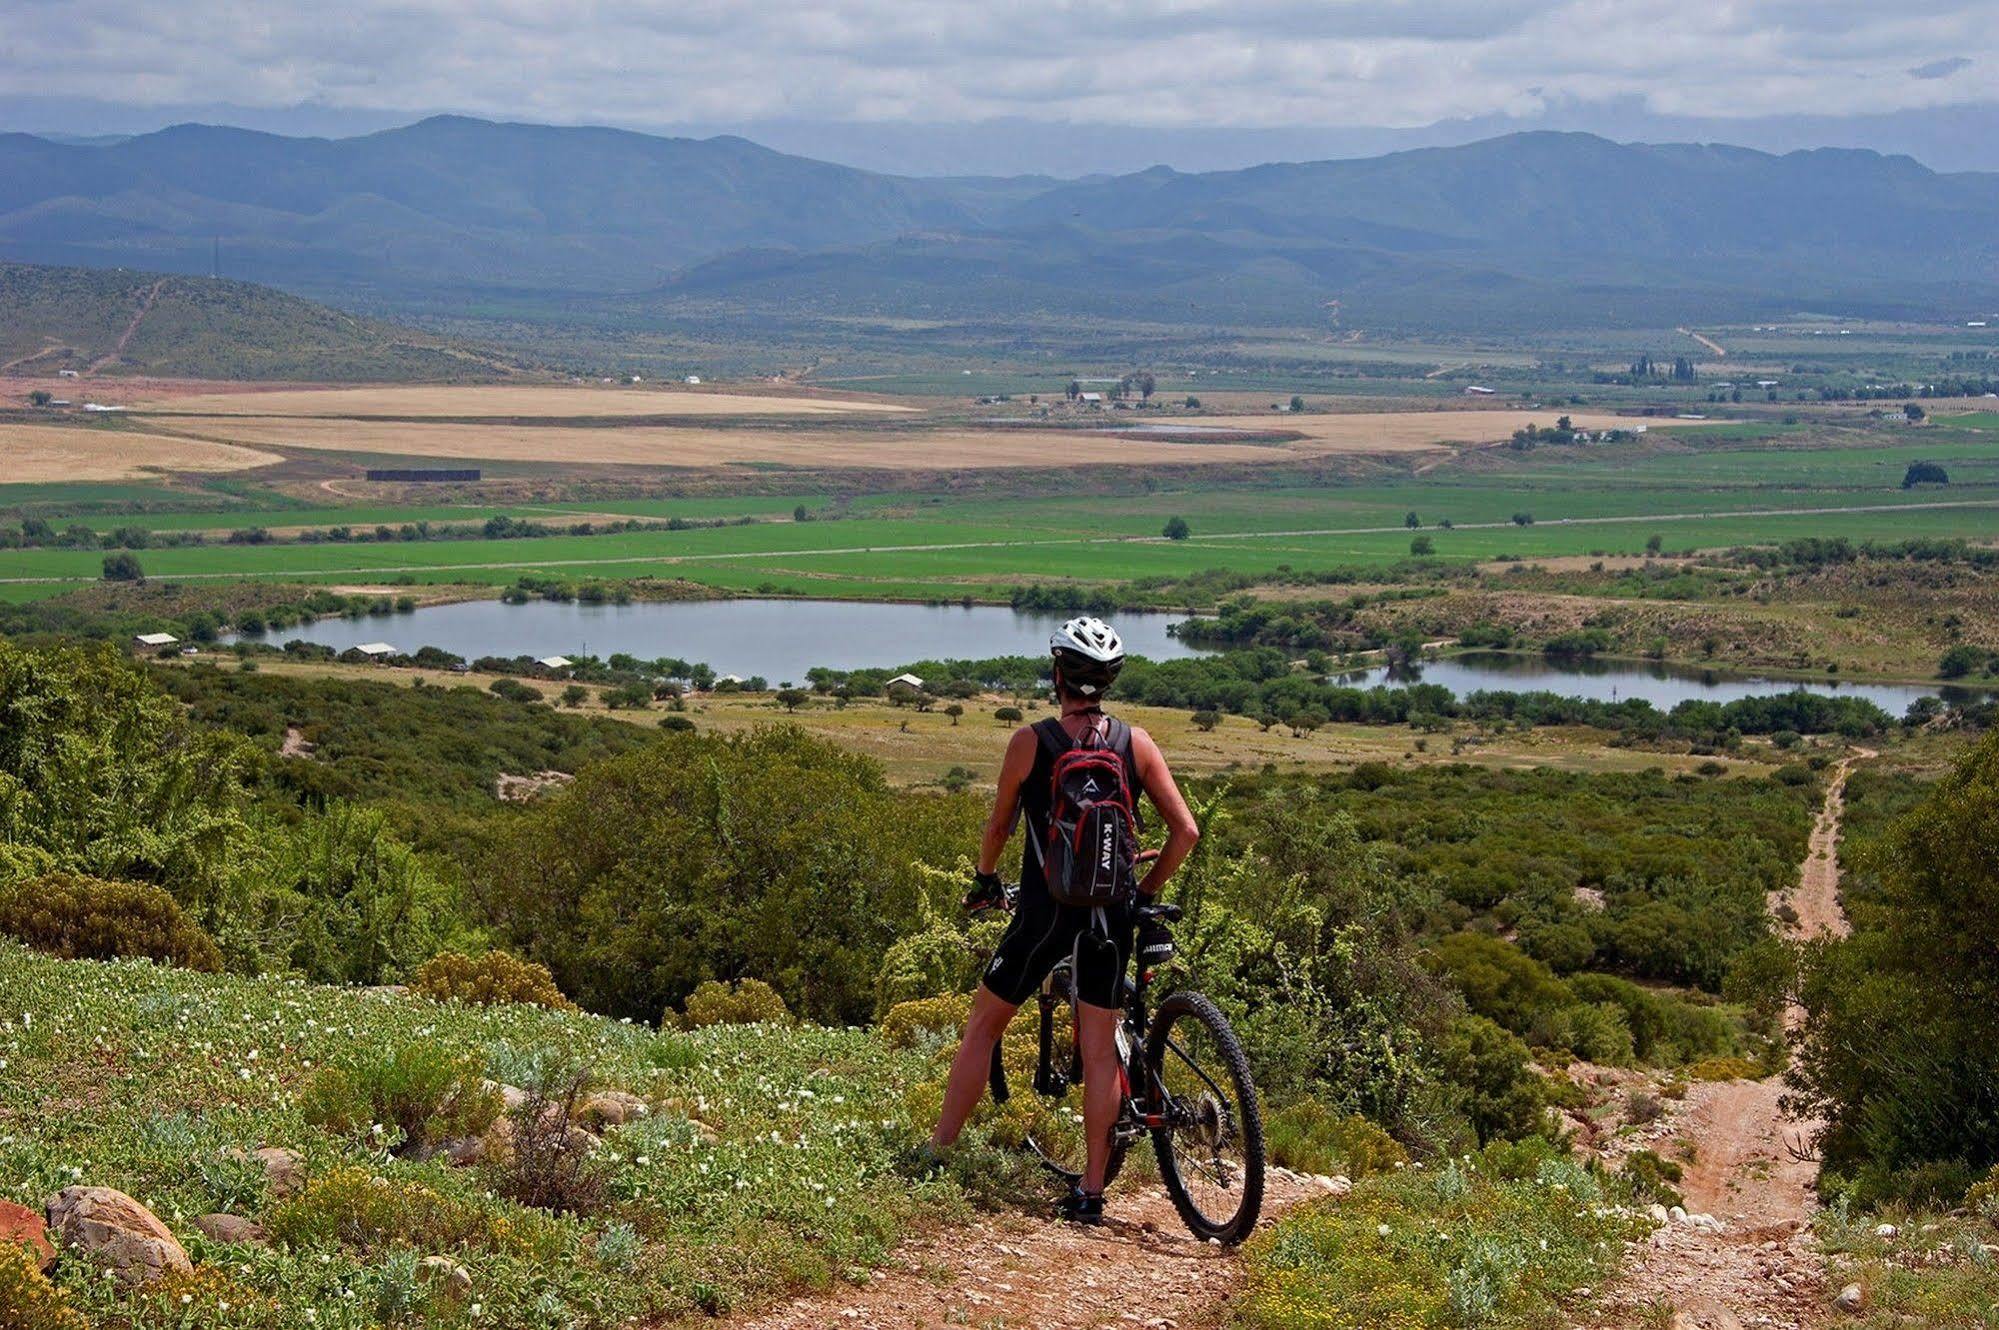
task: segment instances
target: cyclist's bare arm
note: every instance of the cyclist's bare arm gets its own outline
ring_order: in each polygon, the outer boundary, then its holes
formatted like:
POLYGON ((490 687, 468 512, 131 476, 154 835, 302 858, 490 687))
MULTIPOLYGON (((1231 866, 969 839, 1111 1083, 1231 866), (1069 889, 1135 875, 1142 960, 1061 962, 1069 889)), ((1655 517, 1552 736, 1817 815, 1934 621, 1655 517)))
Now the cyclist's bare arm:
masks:
POLYGON ((982 873, 996 872, 1003 852, 1015 824, 1022 788, 1033 767, 1038 741, 1032 727, 1021 727, 1012 737, 999 774, 997 794, 992 812, 983 834, 977 868, 982 873))
POLYGON ((1200 836, 1199 828, 1159 748, 1146 731, 1134 726, 1131 733, 1134 758, 1140 783, 1166 826, 1169 837, 1139 886, 1147 896, 1156 895, 1192 851, 1200 836))

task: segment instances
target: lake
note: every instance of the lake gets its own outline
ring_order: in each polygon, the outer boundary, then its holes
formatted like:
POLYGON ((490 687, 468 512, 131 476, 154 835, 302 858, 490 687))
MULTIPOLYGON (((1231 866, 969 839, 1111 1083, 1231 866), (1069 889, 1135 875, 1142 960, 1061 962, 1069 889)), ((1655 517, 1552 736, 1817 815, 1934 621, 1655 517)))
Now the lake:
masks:
POLYGON ((1830 677, 1800 679, 1729 673, 1653 662, 1588 660, 1551 661, 1541 656, 1477 650, 1423 664, 1418 671, 1395 671, 1381 666, 1341 677, 1359 686, 1416 682, 1441 685, 1459 696, 1478 690, 1525 692, 1544 691, 1601 701, 1646 700, 1664 712, 1686 699, 1727 702, 1746 697, 1779 694, 1803 688, 1815 693, 1866 698, 1898 718, 1918 698, 1941 695, 1955 699, 1980 695, 1980 691, 1930 685, 1838 682, 1830 677))
MULTIPOLYGON (((943 606, 822 600, 736 599, 614 605, 536 600, 518 606, 487 599, 430 607, 392 617, 330 618, 264 635, 273 645, 298 638, 340 650, 382 640, 407 653, 429 645, 467 658, 628 653, 643 660, 676 657, 746 677, 758 674, 773 682, 801 682, 815 665, 841 669, 900 666, 922 660, 1046 654, 1049 636, 1070 614, 1023 613, 1004 606, 943 606)), ((1185 615, 1159 612, 1119 614, 1113 620, 1131 653, 1157 660, 1202 654, 1168 634, 1167 627, 1185 615)))

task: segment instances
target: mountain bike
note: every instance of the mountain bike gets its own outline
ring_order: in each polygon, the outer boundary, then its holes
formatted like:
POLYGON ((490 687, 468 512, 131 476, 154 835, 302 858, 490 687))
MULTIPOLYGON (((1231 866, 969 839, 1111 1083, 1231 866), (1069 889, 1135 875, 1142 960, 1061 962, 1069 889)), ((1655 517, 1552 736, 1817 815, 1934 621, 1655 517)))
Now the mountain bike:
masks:
MULTIPOLYGON (((1121 1015, 1116 1032, 1121 1098, 1110 1145, 1106 1185, 1115 1179, 1132 1144, 1149 1135, 1164 1185, 1180 1217, 1197 1238, 1232 1245, 1247 1239, 1259 1217, 1264 1185, 1264 1140, 1256 1093, 1241 1045, 1227 1020, 1206 996, 1175 990, 1151 1012, 1147 1008, 1152 972, 1142 968, 1122 979, 1121 1015)), ((1082 1063, 1073 1038, 1076 998, 1072 958, 1057 963, 1038 995, 1038 1058, 1033 1080, 1034 1092, 1059 1103, 1082 1081, 1082 1063), (1061 1029, 1056 1014, 1064 1004, 1070 1009, 1066 1030, 1061 1029)), ((1048 1171, 1073 1186, 1081 1180, 1081 1163, 1053 1140, 1030 1136, 1026 1145, 1048 1171)), ((995 1102, 1005 1104, 1011 1095, 999 1045, 995 1046, 988 1083, 995 1102)), ((1177 922, 1182 912, 1178 905, 1149 903, 1136 907, 1139 921, 1177 922)))

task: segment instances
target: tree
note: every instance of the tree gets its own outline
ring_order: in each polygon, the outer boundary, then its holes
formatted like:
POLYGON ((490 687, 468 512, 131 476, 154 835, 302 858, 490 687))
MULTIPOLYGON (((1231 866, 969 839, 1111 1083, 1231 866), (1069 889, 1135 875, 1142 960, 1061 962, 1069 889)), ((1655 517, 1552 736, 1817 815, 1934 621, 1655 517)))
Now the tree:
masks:
POLYGON ((1850 938, 1813 945, 1805 954, 1799 988, 1806 1014, 1792 1085, 1800 1107, 1827 1123, 1819 1140, 1827 1174, 1854 1184, 1856 1205, 1901 1192, 1953 1204, 1967 1185, 1999 1163, 1999 1045, 1991 1037, 1992 1012, 1999 1009, 1999 952, 1992 947, 1991 919, 1999 904, 1999 732, 1990 732, 1899 822, 1873 856, 1865 891, 1846 890, 1854 928, 1850 938))
POLYGON ((1218 712, 1211 710, 1203 710, 1192 713, 1192 723, 1203 732, 1212 732, 1220 723, 1221 717, 1218 712))
POLYGON ((49 391, 41 389, 30 390, 28 398, 31 405, 37 407, 48 407, 54 399, 49 391))
POLYGON ((1521 526, 1533 525, 1534 519, 1531 513, 1522 511, 1513 514, 1511 520, 1514 525, 1521 526))
POLYGON ((1183 406, 1189 410, 1201 409, 1201 400, 1196 396, 1188 395, 1184 400, 1183 406))
POLYGON ((793 520, 796 522, 805 522, 810 520, 810 514, 806 504, 800 503, 793 509, 793 520))
POLYGON ((1435 550, 1433 538, 1426 536, 1418 536, 1411 541, 1410 550, 1411 555, 1415 557, 1425 557, 1433 555, 1435 550))
POLYGON ((1020 708, 1011 706, 1003 706, 995 709, 994 716, 996 720, 1003 723, 1018 724, 1024 720, 1024 714, 1020 708))
POLYGON ((1991 654, 1969 644, 1959 643, 1947 649, 1940 658, 1937 670, 1938 676, 1948 679, 1961 678, 1979 669, 1989 661, 1991 654))
POLYGON ((1648 556, 1659 554, 1662 550, 1663 538, 1660 534, 1654 534, 1647 538, 1644 548, 1648 556))
POLYGON ((1405 528, 1412 529, 1418 529, 1421 525, 1420 518, 1416 512, 1412 510, 1405 515, 1404 524, 1405 528))
POLYGON ((1290 398, 1289 407, 1292 412, 1303 412, 1305 409, 1305 401, 1301 395, 1294 395, 1290 398))
POLYGON ((1179 516, 1174 516, 1168 520, 1162 530, 1162 535, 1169 540, 1180 541, 1188 539, 1191 533, 1191 529, 1185 519, 1179 516))
POLYGON ((796 687, 779 689, 775 696, 775 701, 788 713, 795 713, 798 708, 809 701, 809 693, 796 687))
POLYGON ((1074 402, 1080 395, 1082 390, 1080 381, 1073 379, 1066 386, 1065 392, 1068 399, 1074 402))
POLYGON ((126 551, 107 556, 103 561, 102 576, 105 581, 133 582, 144 582, 144 573, 140 562, 134 553, 126 551))
POLYGON ((1921 405, 1913 401, 1904 403, 1903 412, 1910 423, 1921 423, 1926 417, 1926 411, 1921 405))
POLYGON ((1950 482, 1945 468, 1935 462, 1919 461, 1910 464, 1906 469, 1901 487, 1906 490, 1911 489, 1920 484, 1933 484, 1946 485, 1950 482))
POLYGON ((951 723, 955 727, 966 710, 962 703, 953 702, 944 707, 944 713, 951 719, 951 723))
POLYGON ((573 708, 581 706, 589 697, 589 689, 579 684, 570 684, 562 691, 561 700, 563 705, 573 708))

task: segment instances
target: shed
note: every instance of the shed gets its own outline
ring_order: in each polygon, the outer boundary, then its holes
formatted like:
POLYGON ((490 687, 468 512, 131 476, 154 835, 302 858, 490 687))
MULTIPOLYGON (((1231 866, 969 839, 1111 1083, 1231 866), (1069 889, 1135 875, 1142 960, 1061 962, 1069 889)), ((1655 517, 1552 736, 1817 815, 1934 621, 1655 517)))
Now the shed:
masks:
POLYGON ((159 648, 177 644, 179 640, 175 635, 163 632, 137 634, 134 639, 135 645, 145 648, 159 648))
POLYGON ((911 673, 905 672, 888 680, 885 686, 892 688, 899 686, 920 690, 925 686, 922 678, 911 673))
POLYGON ((1102 393, 1092 392, 1080 392, 1077 398, 1078 402, 1087 406, 1101 406, 1103 399, 1102 393))
POLYGON ((571 668, 573 663, 570 659, 557 655, 550 656, 536 659, 534 663, 539 667, 553 671, 565 670, 571 668))
POLYGON ((357 645, 354 649, 362 654, 371 658, 382 658, 400 654, 397 648, 385 642, 375 642, 357 645))
POLYGON ((1494 395, 1495 390, 1489 387, 1478 385, 1468 385, 1463 390, 1463 395, 1475 395, 1479 396, 1494 395))

